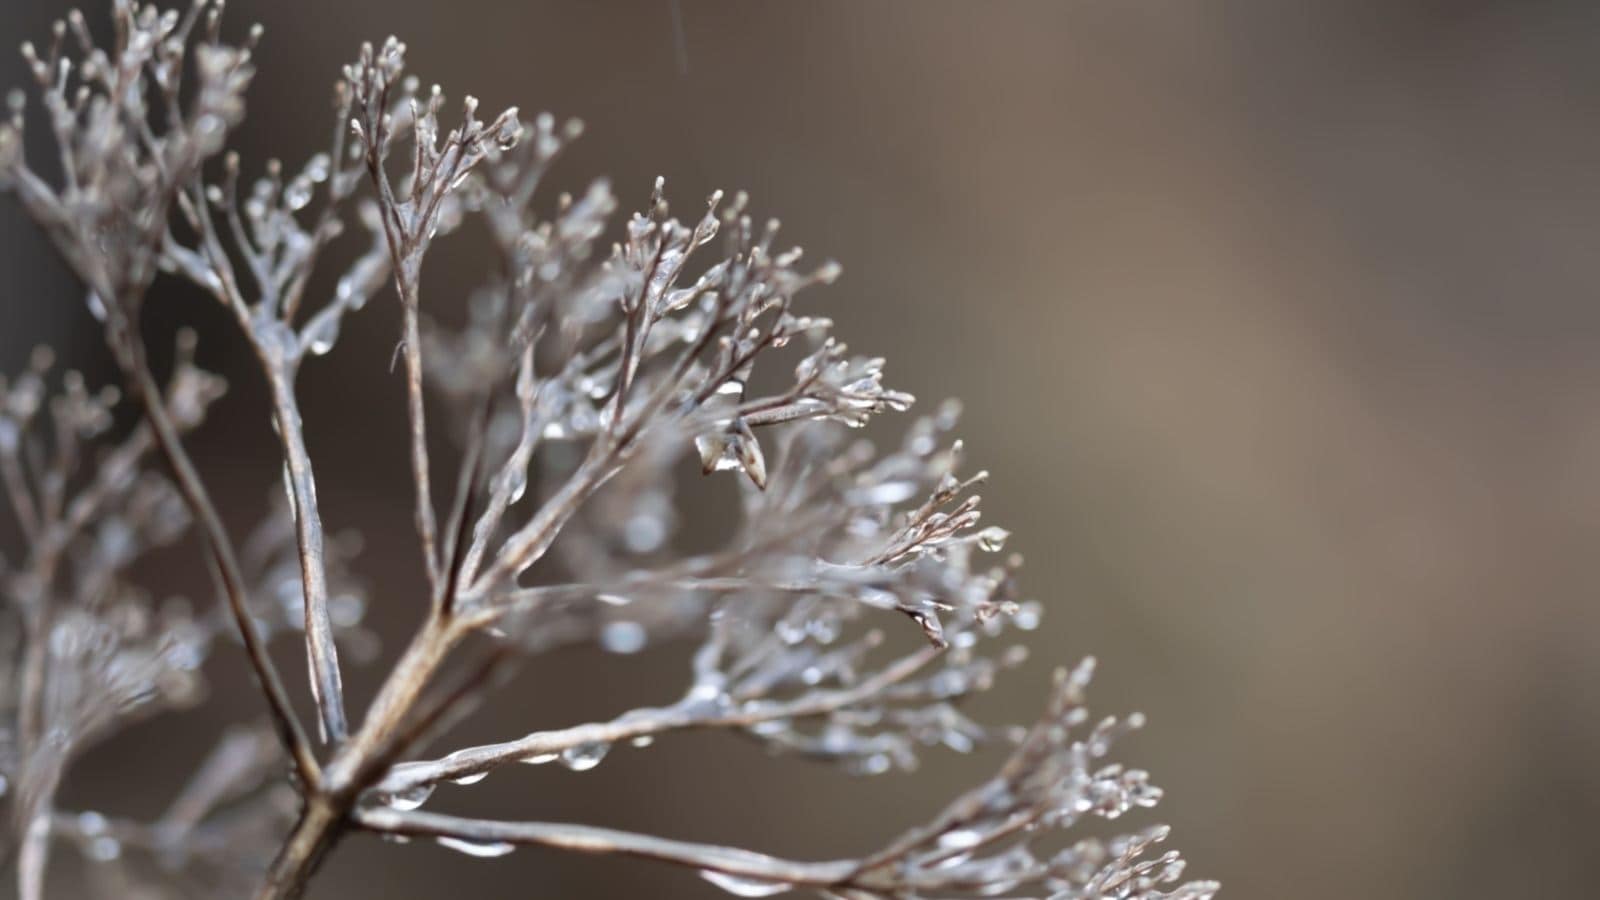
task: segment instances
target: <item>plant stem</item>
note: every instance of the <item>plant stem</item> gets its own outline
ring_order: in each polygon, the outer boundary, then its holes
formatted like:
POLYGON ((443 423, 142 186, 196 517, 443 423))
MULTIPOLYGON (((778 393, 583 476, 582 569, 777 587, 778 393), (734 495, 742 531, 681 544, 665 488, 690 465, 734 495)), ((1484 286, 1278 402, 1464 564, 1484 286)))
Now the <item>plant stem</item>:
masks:
POLYGON ((292 832, 286 839, 255 896, 257 900, 291 900, 302 895, 309 880, 325 856, 347 828, 349 817, 363 790, 384 773, 372 771, 374 761, 382 751, 387 737, 398 729, 462 632, 441 615, 432 615, 397 662, 374 701, 359 730, 340 749, 324 770, 319 783, 305 788, 305 806, 292 832))
POLYGON ((564 823, 536 822, 505 822, 465 818, 418 811, 407 812, 391 809, 373 809, 360 812, 357 823, 364 829, 385 833, 452 838, 468 842, 537 845, 596 855, 624 855, 667 862, 783 886, 831 887, 845 885, 860 868, 856 860, 799 862, 737 848, 668 839, 607 828, 564 823))
POLYGON ((310 878, 344 830, 342 825, 349 808, 340 809, 328 796, 317 794, 309 797, 295 826, 274 860, 262 884, 255 894, 256 900, 291 900, 302 896, 310 878))
POLYGON ((290 702, 289 698, 248 607, 245 585, 233 545, 204 485, 187 454, 146 361, 143 343, 125 322, 123 346, 111 334, 114 352, 125 371, 132 392, 141 402, 156 443, 171 469, 175 484, 205 536, 205 542, 221 579, 231 612, 239 628, 242 641, 281 738, 303 783, 309 786, 319 781, 319 767, 290 702))
POLYGON ((310 459, 305 445, 300 414, 293 392, 292 371, 269 364, 269 379, 292 492, 299 560, 304 593, 304 627, 311 681, 325 740, 337 744, 348 736, 340 671, 329 612, 323 531, 310 459))

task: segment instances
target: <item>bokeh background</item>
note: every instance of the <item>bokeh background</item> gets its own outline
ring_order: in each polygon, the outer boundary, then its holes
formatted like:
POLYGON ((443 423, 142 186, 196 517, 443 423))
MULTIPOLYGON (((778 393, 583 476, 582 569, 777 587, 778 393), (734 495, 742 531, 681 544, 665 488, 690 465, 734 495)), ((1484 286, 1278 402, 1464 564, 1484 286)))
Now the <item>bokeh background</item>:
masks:
MULTIPOLYGON (((1169 790, 1161 809, 1197 876, 1222 878, 1226 897, 1318 900, 1588 896, 1600 833, 1600 569, 1600 178, 1600 6, 1578 0, 1383 2, 1008 2, 632 3, 381 0, 311 3, 233 0, 229 17, 267 25, 242 153, 303 160, 327 135, 329 84, 363 39, 403 36, 415 71, 453 95, 583 117, 590 129, 555 178, 565 188, 607 171, 625 200, 642 204, 657 173, 686 210, 714 187, 744 188, 813 254, 845 262, 841 284, 808 299, 856 346, 890 356, 892 383, 925 398, 964 397, 969 458, 995 472, 984 502, 1029 560, 1026 583, 1049 611, 1030 664, 986 700, 993 719, 1030 717, 1054 663, 1098 654, 1097 709, 1147 711, 1152 724, 1123 750, 1169 790)), ((520 766, 474 790, 441 790, 440 808, 606 824, 820 859, 877 845, 982 773, 993 760, 940 759, 917 774, 861 780, 766 755, 725 735, 687 735, 616 753, 590 773, 520 766)), ((401 382, 387 370, 397 319, 384 297, 356 319, 338 354, 309 364, 301 382, 329 525, 363 530, 376 624, 393 652, 421 610, 404 455, 401 382)), ((353 836, 331 860, 312 897, 717 897, 715 888, 672 868, 524 850, 491 862, 353 836)), ((581 721, 672 697, 684 674, 682 652, 668 647, 628 659, 567 652, 534 664, 463 732, 484 739, 581 721)), ((240 530, 279 476, 257 382, 225 320, 192 295, 169 291, 155 303, 153 330, 191 320, 206 333, 201 360, 234 375, 235 394, 191 444, 240 530)), ((14 370, 34 342, 53 342, 69 362, 109 378, 104 351, 66 274, 9 201, 0 207, 0 364, 14 370)), ((182 722, 149 722, 82 760, 68 794, 155 807, 203 751, 202 734, 253 711, 242 674, 222 666, 213 704, 182 722)), ((11 0, 0 5, 0 45, 43 36, 63 3, 11 0)), ((471 278, 431 267, 429 303, 459 303, 471 278)), ((356 701, 369 696, 376 666, 349 674, 356 701)), ((24 78, 14 59, 0 66, 8 85, 24 78)))

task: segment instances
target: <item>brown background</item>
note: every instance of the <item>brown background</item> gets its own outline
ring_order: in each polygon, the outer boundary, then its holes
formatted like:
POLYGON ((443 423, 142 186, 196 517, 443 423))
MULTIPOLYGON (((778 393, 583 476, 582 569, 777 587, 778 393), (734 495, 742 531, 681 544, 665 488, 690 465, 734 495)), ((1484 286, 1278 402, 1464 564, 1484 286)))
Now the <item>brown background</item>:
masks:
MULTIPOLYGON (((683 0, 682 67, 667 0, 620 4, 396 0, 308 3, 237 0, 229 16, 268 26, 242 151, 302 160, 326 133, 328 85, 361 39, 406 38, 414 70, 458 96, 584 117, 591 129, 559 175, 565 187, 609 171, 626 201, 641 202, 658 172, 686 210, 713 187, 745 188, 813 253, 845 262, 845 280, 813 301, 855 346, 890 356, 892 382, 926 399, 963 396, 971 459, 997 473, 984 500, 1030 560, 1027 582, 1050 611, 1031 665, 987 700, 992 717, 1027 717, 1041 698, 1048 664, 1099 654, 1101 710, 1144 709, 1153 724, 1124 750, 1170 790, 1162 810, 1198 875, 1224 879, 1227 896, 1320 899, 1586 896, 1600 831, 1600 611, 1594 562, 1600 530, 1600 311, 1594 296, 1600 205, 1600 7, 1585 2, 901 2, 764 4, 683 0)), ((910 824, 989 763, 942 759, 919 774, 861 781, 780 759, 721 735, 690 735, 615 754, 591 773, 525 769, 439 794, 439 808, 611 824, 816 858, 865 849, 910 824)), ((302 384, 329 524, 363 528, 378 622, 394 649, 420 610, 397 381, 386 369, 396 321, 386 296, 360 317, 340 353, 309 365, 302 384)), ((718 896, 692 875, 642 863, 581 859, 529 849, 491 862, 351 837, 312 897, 718 896)), ((683 675, 681 653, 665 650, 623 660, 572 653, 534 664, 467 733, 500 737, 670 699, 683 675)), ((173 294, 152 311, 157 330, 181 316, 209 332, 202 358, 235 374, 236 397, 192 443, 240 528, 278 476, 260 393, 224 320, 191 295, 173 294)), ((66 277, 9 202, 0 209, 0 363, 12 370, 36 340, 54 341, 70 360, 105 375, 104 355, 66 277)), ((145 725, 82 761, 69 795, 132 811, 154 807, 198 755, 203 732, 253 709, 230 663, 205 714, 145 725)), ((0 45, 45 35, 56 4, 16 0, 0 5, 0 45)), ((450 266, 429 269, 430 304, 459 302, 450 266)), ((371 696, 372 667, 350 674, 356 699, 371 696)))

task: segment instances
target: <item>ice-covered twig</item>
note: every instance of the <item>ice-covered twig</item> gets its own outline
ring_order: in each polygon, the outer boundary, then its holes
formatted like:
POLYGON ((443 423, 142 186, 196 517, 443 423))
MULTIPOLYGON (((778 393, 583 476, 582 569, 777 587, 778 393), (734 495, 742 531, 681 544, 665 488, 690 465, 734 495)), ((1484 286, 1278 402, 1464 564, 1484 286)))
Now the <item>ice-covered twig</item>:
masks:
POLYGON ((1093 667, 1089 660, 1070 672, 1062 670, 1044 717, 1029 731, 995 777, 961 795, 931 821, 909 831, 875 854, 856 860, 800 862, 736 848, 674 840, 579 824, 493 821, 425 812, 412 808, 363 807, 355 820, 368 831, 435 838, 443 845, 474 856, 500 856, 523 844, 587 853, 629 855, 690 867, 727 892, 753 898, 804 888, 829 897, 874 898, 1047 895, 1056 900, 1208 900, 1219 888, 1213 881, 1180 882, 1185 864, 1174 851, 1145 860, 1145 852, 1168 835, 1165 826, 1111 839, 1087 838, 1041 856, 1039 844, 1087 816, 1114 819, 1132 807, 1154 805, 1161 792, 1148 784, 1144 772, 1101 763, 1115 738, 1140 724, 1139 717, 1104 720, 1083 735, 1077 730, 1087 719, 1082 693, 1093 667))

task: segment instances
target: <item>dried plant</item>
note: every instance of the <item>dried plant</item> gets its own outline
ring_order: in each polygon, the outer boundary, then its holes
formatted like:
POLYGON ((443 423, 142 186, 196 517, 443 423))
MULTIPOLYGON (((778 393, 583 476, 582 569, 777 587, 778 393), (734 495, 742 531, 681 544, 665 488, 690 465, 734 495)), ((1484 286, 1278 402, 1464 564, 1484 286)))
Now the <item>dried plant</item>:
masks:
POLYGON ((1182 882, 1178 855, 1144 856, 1166 829, 1073 841, 1073 825, 1157 802, 1144 773, 1104 762, 1111 743, 1139 718, 1084 724, 1089 663, 1061 673, 1047 709, 1032 728, 986 726, 968 717, 964 703, 1024 655, 1008 638, 1037 624, 1038 606, 1017 597, 1015 557, 992 565, 1008 533, 979 523, 978 475, 963 477, 954 404, 913 423, 899 448, 881 455, 849 430, 913 400, 883 385, 883 360, 851 354, 824 319, 797 312, 796 296, 839 273, 775 246, 778 223, 754 224, 745 197, 716 194, 691 222, 672 217, 660 183, 607 250, 613 195, 603 180, 536 213, 541 178, 581 127, 507 110, 484 121, 470 96, 451 127, 439 88, 420 93, 397 40, 364 48, 336 85, 331 145, 294 170, 271 160, 249 186, 226 138, 241 119, 258 28, 239 46, 224 41, 220 2, 169 12, 113 0, 111 41, 98 45, 78 13, 57 24, 48 50, 24 46, 58 157, 42 175, 23 153, 26 101, 15 91, 0 136, 0 174, 81 281, 140 417, 132 428, 115 429, 116 390, 91 393, 77 373, 54 376, 49 352, 0 388, 0 474, 23 547, 0 567, 6 600, 0 768, 10 801, 20 895, 37 900, 53 843, 76 846, 118 896, 158 875, 178 893, 298 896, 336 839, 349 831, 426 837, 473 856, 497 856, 521 844, 644 857, 691 867, 732 895, 765 896, 800 888, 837 899, 1046 895, 1055 898, 1204 898, 1214 883, 1182 882), (928 750, 1010 741, 1015 749, 995 777, 960 795, 932 820, 860 858, 814 863, 574 824, 488 821, 423 810, 440 782, 469 785, 512 762, 597 766, 611 746, 689 729, 721 728, 864 775, 913 767, 928 750), (344 319, 392 283, 398 297, 416 529, 427 579, 418 628, 359 721, 347 715, 339 657, 369 644, 347 544, 325 535, 294 384, 302 361, 335 348, 344 319), (164 385, 152 372, 138 326, 145 292, 160 272, 196 285, 234 315, 268 383, 288 497, 237 553, 182 443, 223 387, 193 364, 190 332, 164 385), (56 790, 74 754, 130 719, 188 705, 201 697, 203 659, 235 638, 258 678, 271 729, 233 729, 156 822, 58 809, 56 790), (687 688, 678 703, 424 758, 455 721, 526 656, 576 642, 623 654, 664 639, 698 641, 687 688), (431 245, 470 217, 481 221, 499 262, 471 297, 466 325, 447 329, 424 317, 424 262, 431 245), (687 453, 742 485, 737 525, 722 546, 688 555, 677 548, 673 466, 687 453), (217 605, 155 600, 136 585, 136 563, 193 535, 204 546, 222 598, 217 605), (265 647, 283 633, 303 637, 319 738, 310 738, 265 647), (363 232, 330 297, 311 296, 312 272, 352 217, 363 232), (458 456, 433 460, 428 437, 444 432, 459 442, 458 456))

